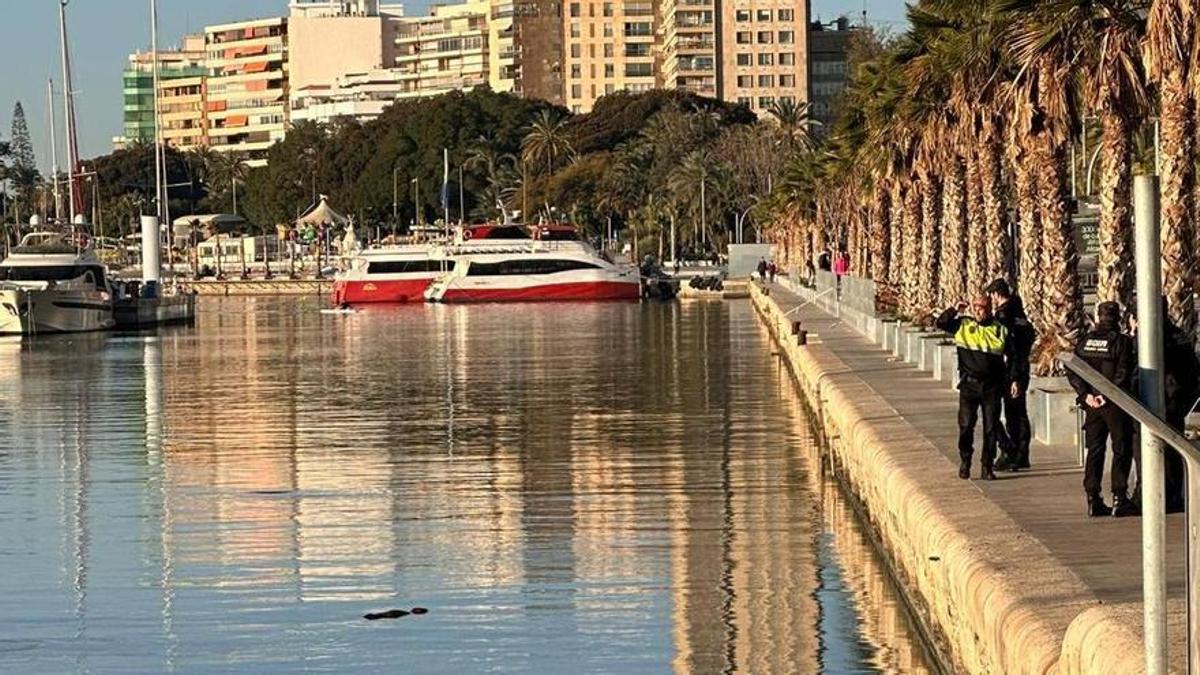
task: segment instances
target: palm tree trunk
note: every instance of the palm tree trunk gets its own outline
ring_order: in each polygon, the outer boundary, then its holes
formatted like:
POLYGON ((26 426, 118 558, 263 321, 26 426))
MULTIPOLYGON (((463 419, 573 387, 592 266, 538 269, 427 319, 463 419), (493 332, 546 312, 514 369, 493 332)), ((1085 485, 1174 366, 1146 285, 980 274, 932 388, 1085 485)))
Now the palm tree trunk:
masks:
POLYGON ((1027 315, 1040 333, 1045 331, 1040 273, 1042 252, 1042 235, 1035 184, 1036 178, 1033 168, 1030 164, 1030 152, 1026 146, 1015 150, 1010 160, 1014 175, 1018 230, 1018 272, 1017 289, 1023 300, 1027 315))
POLYGON ((903 239, 904 231, 905 203, 904 184, 900 176, 896 175, 891 178, 890 213, 890 247, 891 255, 889 256, 887 277, 890 285, 898 286, 902 283, 903 271, 902 266, 904 255, 904 243, 903 239))
POLYGON ((871 256, 870 277, 879 282, 886 283, 889 279, 890 238, 889 215, 888 211, 889 191, 887 184, 876 181, 872 205, 870 234, 871 256))
POLYGON ((928 168, 921 172, 917 185, 921 198, 921 212, 918 236, 920 244, 918 303, 918 315, 916 321, 924 325, 933 311, 940 305, 938 292, 939 288, 940 221, 940 187, 938 178, 928 168))
POLYGON ((1128 307, 1133 299, 1134 274, 1132 253, 1131 178, 1132 145, 1130 119, 1123 113, 1110 109, 1101 115, 1100 194, 1098 273, 1099 277, 1097 291, 1098 301, 1114 301, 1128 307))
POLYGON ((983 205, 984 229, 986 233, 986 264, 985 283, 998 278, 1011 279, 1012 243, 1008 226, 1008 216, 1004 198, 1004 189, 1002 171, 1002 150, 994 119, 989 113, 984 118, 982 141, 980 145, 979 168, 983 205))
POLYGON ((1193 293, 1196 278, 1195 259, 1196 232, 1192 219, 1195 213, 1195 169, 1194 165, 1195 121, 1192 111, 1192 98, 1183 74, 1168 74, 1160 84, 1161 106, 1160 116, 1161 152, 1161 231, 1163 292, 1167 301, 1169 318, 1193 340, 1196 334, 1196 311, 1193 293))
POLYGON ((963 198, 964 176, 964 167, 960 157, 953 155, 946 161, 943 198, 941 268, 941 305, 948 306, 967 298, 966 238, 967 218, 964 208, 966 204, 963 198))
POLYGON ((966 290, 968 295, 978 294, 986 283, 985 278, 987 270, 987 233, 985 228, 984 203, 980 164, 980 154, 976 148, 968 148, 964 155, 965 159, 966 205, 966 232, 967 236, 966 253, 966 290))
POLYGON ((1056 375, 1062 372, 1057 358, 1058 353, 1073 350, 1084 326, 1083 297, 1078 275, 1078 255, 1071 216, 1067 208, 1067 193, 1064 145, 1050 138, 1050 132, 1044 131, 1035 138, 1036 151, 1032 159, 1037 176, 1036 187, 1039 217, 1042 224, 1042 309, 1046 327, 1040 337, 1035 360, 1038 375, 1056 375))
POLYGON ((922 210, 921 194, 918 182, 910 176, 907 182, 904 207, 903 236, 904 255, 902 265, 903 285, 902 306, 907 317, 912 320, 916 320, 920 314, 919 296, 921 285, 920 265, 921 251, 920 225, 922 210))

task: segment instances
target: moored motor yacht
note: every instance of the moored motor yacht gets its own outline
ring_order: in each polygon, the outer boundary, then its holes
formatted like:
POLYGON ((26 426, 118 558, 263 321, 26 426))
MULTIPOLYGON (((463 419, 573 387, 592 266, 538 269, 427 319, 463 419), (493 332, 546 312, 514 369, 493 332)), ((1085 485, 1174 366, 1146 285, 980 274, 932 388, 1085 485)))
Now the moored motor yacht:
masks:
POLYGON ((453 272, 441 277, 428 288, 425 294, 426 300, 449 303, 608 300, 637 300, 641 293, 641 277, 636 267, 617 265, 595 253, 591 248, 579 242, 565 241, 532 241, 488 248, 476 248, 467 252, 447 251, 457 261, 453 272))
POLYGON ((111 329, 114 324, 112 295, 107 284, 105 268, 92 249, 73 243, 62 235, 50 231, 27 234, 0 264, 0 335, 30 335, 40 333, 84 332, 111 329))

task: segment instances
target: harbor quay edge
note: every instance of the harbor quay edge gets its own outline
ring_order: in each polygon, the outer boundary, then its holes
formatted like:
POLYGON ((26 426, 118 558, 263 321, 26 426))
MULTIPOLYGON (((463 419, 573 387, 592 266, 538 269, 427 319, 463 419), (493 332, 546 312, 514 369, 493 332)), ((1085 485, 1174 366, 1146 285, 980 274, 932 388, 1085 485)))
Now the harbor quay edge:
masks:
POLYGON ((802 391, 829 446, 833 468, 858 504, 897 577, 896 581, 931 638, 933 649, 952 672, 970 673, 1127 674, 1145 671, 1139 616, 1131 616, 1128 609, 1103 604, 1081 579, 969 482, 952 479, 956 467, 936 447, 818 339, 801 346, 791 332, 793 319, 763 287, 752 283, 751 301, 778 348, 779 356, 802 391))

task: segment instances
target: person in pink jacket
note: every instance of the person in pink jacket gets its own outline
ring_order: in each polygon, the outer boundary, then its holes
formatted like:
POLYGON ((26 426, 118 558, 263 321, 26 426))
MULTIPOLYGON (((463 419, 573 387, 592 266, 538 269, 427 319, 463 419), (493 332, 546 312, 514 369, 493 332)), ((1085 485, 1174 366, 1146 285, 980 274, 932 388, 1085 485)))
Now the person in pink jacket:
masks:
POLYGON ((846 275, 849 272, 850 266, 848 255, 843 251, 837 257, 833 266, 833 271, 838 278, 846 275))

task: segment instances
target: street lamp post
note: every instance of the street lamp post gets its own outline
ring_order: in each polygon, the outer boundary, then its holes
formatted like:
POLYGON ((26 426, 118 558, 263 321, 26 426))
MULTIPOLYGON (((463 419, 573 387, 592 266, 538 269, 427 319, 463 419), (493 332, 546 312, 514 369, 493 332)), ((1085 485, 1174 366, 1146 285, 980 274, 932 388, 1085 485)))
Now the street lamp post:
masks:
POLYGON ((414 221, 418 227, 422 224, 422 217, 423 215, 420 203, 419 178, 419 177, 412 179, 414 186, 414 204, 415 216, 414 221))

